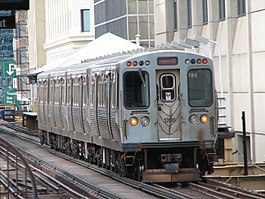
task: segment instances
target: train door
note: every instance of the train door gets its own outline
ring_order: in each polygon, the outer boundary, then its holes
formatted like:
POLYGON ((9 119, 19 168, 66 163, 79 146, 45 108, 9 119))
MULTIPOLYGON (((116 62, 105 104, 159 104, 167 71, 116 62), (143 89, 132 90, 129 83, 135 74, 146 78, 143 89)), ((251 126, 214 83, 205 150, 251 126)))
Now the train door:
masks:
POLYGON ((166 141, 181 140, 181 127, 180 106, 180 102, 178 98, 178 88, 180 84, 180 70, 156 70, 157 101, 157 105, 158 131, 158 139, 161 141, 166 141))

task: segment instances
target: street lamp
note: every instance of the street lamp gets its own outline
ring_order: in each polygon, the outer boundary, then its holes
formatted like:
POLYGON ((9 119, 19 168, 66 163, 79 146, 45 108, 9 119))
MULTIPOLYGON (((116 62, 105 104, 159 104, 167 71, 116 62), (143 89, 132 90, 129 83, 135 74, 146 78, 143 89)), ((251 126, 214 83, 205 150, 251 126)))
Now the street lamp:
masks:
MULTIPOLYGON (((211 40, 207 38, 202 37, 198 35, 194 35, 193 40, 201 43, 206 45, 210 43, 212 43, 217 46, 218 50, 219 62, 219 74, 220 84, 220 88, 221 98, 223 98, 223 94, 222 77, 222 72, 221 53, 221 49, 219 44, 215 41, 211 40)), ((211 49, 209 46, 209 54, 211 58, 211 49)))
POLYGON ((192 45, 194 47, 194 51, 197 52, 197 49, 201 48, 200 49, 204 52, 202 53, 206 54, 204 48, 201 47, 203 46, 201 46, 199 41, 192 39, 186 37, 184 40, 185 43, 189 45, 192 45))

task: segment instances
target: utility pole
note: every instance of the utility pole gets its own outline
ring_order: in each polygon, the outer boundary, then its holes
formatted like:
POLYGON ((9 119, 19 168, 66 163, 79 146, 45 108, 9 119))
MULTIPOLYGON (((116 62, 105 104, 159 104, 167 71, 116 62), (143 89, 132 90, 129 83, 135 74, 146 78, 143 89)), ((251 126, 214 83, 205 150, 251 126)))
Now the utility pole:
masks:
POLYGON ((246 139, 246 130, 245 117, 245 113, 243 110, 242 115, 242 119, 243 135, 243 147, 244 163, 244 175, 248 175, 248 171, 247 158, 247 154, 246 139))

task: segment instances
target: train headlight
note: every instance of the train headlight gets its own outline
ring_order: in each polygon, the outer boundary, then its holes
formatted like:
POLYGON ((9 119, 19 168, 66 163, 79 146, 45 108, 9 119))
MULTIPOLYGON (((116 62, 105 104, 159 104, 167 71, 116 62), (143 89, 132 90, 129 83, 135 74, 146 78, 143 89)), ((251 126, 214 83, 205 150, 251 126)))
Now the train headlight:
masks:
POLYGON ((201 123, 206 124, 208 123, 209 119, 208 115, 202 115, 200 118, 201 123))
POLYGON ((189 119, 190 123, 194 125, 198 123, 198 119, 197 115, 191 115, 189 119))
POLYGON ((135 117, 131 117, 133 118, 130 118, 129 122, 131 126, 136 126, 138 123, 138 119, 135 117))
POLYGON ((147 126, 150 122, 150 121, 149 117, 145 116, 141 118, 140 121, 142 125, 143 126, 147 126))

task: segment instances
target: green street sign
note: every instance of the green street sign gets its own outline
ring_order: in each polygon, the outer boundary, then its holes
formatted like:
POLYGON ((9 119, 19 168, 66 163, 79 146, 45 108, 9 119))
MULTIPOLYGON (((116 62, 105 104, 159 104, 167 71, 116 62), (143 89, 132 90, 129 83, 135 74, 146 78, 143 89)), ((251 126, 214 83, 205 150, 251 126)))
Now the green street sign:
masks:
POLYGON ((3 89, 4 93, 4 103, 7 104, 17 104, 17 93, 15 89, 3 89))
POLYGON ((14 62, 15 61, 10 61, 8 62, 4 62, 3 65, 3 77, 7 78, 10 77, 15 77, 16 75, 16 66, 14 62))

